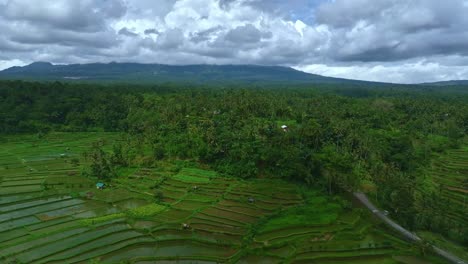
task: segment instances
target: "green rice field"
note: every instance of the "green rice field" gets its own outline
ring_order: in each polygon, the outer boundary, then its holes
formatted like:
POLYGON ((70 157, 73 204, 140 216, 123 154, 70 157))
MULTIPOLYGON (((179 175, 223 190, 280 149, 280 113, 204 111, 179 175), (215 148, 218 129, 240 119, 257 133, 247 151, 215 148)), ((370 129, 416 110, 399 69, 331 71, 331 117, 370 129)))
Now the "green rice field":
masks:
POLYGON ((463 246, 449 238, 454 237, 459 238, 464 236, 467 241, 468 229, 468 149, 466 142, 464 147, 457 149, 450 150, 436 157, 433 162, 428 174, 434 185, 435 192, 440 197, 440 201, 443 205, 443 210, 440 210, 439 215, 434 215, 434 217, 438 216, 443 218, 451 228, 448 231, 448 236, 441 236, 440 234, 428 232, 420 232, 421 236, 442 248, 453 252, 468 260, 468 248, 463 246))
MULTIPOLYGON (((0 263, 290 263, 445 263, 434 256, 421 256, 418 249, 403 240, 370 217, 366 210, 353 207, 341 197, 328 197, 318 191, 307 190, 291 183, 270 179, 246 180, 224 177, 208 169, 178 166, 174 163, 164 162, 153 168, 130 168, 108 184, 108 188, 100 190, 95 189, 96 180, 82 176, 81 171, 86 162, 82 154, 96 141, 102 139, 109 148, 118 137, 114 134, 96 133, 53 133, 40 138, 34 135, 7 137, 0 138, 0 263)), ((458 197, 459 191, 446 191, 450 197, 458 197)), ((454 160, 458 164, 466 161, 454 160)), ((459 198, 452 199, 460 203, 459 198)))

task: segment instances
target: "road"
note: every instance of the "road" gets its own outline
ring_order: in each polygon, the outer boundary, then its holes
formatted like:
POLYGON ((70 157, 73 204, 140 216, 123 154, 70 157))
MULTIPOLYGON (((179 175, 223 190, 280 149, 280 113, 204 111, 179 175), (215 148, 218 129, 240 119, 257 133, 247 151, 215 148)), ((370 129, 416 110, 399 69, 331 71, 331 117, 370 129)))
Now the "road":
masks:
MULTIPOLYGON (((416 235, 407 230, 392 220, 377 208, 367 197, 364 193, 356 192, 352 194, 376 216, 388 225, 403 235, 403 236, 411 241, 416 242, 422 241, 422 239, 416 235)), ((458 264, 468 264, 468 263, 454 255, 433 245, 431 245, 434 251, 441 256, 453 263, 458 264)))

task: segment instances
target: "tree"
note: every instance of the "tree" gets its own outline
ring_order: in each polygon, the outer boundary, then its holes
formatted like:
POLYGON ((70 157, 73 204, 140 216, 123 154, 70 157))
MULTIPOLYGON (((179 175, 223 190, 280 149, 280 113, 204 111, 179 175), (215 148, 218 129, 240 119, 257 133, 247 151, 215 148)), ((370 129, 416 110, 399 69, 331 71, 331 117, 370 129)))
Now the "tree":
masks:
POLYGON ((322 176, 326 182, 328 193, 332 194, 336 188, 340 188, 346 190, 351 190, 355 188, 358 184, 360 179, 354 173, 354 162, 352 158, 349 154, 345 153, 339 151, 336 146, 332 145, 328 145, 323 148, 319 153, 315 155, 315 158, 318 163, 319 170, 322 176))
POLYGON ((106 154, 102 148, 102 142, 96 142, 92 144, 92 148, 91 152, 89 156, 91 162, 90 167, 90 172, 91 176, 94 176, 101 180, 109 180, 116 176, 116 175, 107 153, 106 154))
POLYGON ((112 165, 117 166, 115 165, 122 166, 127 166, 128 164, 127 158, 124 152, 123 147, 121 143, 118 143, 113 145, 113 151, 111 155, 110 156, 110 160, 112 165))

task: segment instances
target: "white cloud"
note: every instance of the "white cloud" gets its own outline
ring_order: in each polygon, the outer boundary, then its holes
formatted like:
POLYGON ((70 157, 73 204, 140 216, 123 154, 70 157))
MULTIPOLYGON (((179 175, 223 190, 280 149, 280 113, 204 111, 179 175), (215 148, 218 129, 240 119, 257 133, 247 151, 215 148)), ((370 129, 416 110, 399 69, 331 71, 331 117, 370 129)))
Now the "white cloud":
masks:
POLYGON ((0 60, 0 70, 6 69, 15 66, 23 66, 28 64, 29 63, 20 60, 14 59, 12 60, 0 60))
POLYGON ((412 62, 408 62, 395 65, 385 63, 377 65, 361 65, 357 66, 353 65, 345 66, 332 66, 321 64, 317 64, 295 67, 297 69, 305 72, 332 77, 382 82, 397 83, 404 83, 408 84, 426 82, 434 82, 444 80, 462 80, 467 78, 468 74, 468 67, 464 66, 450 66, 442 65, 436 62, 428 62, 424 61, 412 62))

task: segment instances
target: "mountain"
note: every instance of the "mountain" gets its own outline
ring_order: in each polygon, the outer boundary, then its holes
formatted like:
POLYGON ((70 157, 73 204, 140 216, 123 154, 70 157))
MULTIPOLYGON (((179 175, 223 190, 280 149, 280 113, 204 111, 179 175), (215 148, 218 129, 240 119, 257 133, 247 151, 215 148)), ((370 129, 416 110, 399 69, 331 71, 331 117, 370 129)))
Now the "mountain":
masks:
POLYGON ((421 85, 439 86, 468 86, 468 80, 452 80, 448 81, 442 81, 438 82, 424 83, 421 85))
POLYGON ((23 67, 13 67, 0 72, 0 79, 52 80, 110 81, 161 82, 182 82, 205 83, 285 83, 292 84, 319 83, 345 83, 370 84, 370 82, 358 81, 328 77, 302 72, 288 67, 272 66, 244 65, 193 65, 177 66, 157 64, 119 63, 110 63, 106 64, 102 63, 84 64, 56 65, 46 62, 36 62, 23 67))

